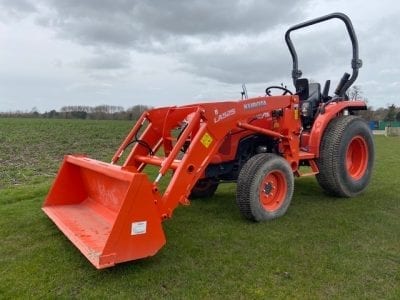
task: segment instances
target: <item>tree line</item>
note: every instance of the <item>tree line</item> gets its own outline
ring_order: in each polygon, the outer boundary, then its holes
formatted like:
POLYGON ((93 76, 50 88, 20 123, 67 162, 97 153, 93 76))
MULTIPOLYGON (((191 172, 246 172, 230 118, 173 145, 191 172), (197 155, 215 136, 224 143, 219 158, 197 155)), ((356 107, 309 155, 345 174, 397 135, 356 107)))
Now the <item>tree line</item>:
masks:
POLYGON ((367 110, 361 111, 360 110, 358 114, 362 116, 365 120, 370 121, 380 121, 393 122, 395 121, 400 122, 400 107, 396 107, 394 104, 390 104, 392 105, 389 105, 385 108, 381 107, 375 110, 370 107, 367 107, 367 110))
MULTIPOLYGON (((101 119, 124 120, 137 120, 144 111, 153 108, 149 106, 140 104, 131 107, 125 110, 122 106, 105 105, 91 106, 76 105, 64 106, 58 111, 54 110, 48 111, 41 113, 34 107, 29 111, 0 112, 0 117, 23 117, 46 118, 79 119, 101 119)), ((385 107, 380 107, 376 109, 370 106, 367 106, 367 110, 357 112, 367 121, 375 121, 400 122, 400 107, 398 107, 394 104, 390 104, 385 107)), ((357 85, 350 87, 347 95, 350 100, 362 99, 368 103, 368 99, 364 95, 362 88, 357 85)))
MULTIPOLYGON (((370 121, 384 121, 389 122, 400 121, 400 107, 398 107, 394 104, 390 104, 385 107, 380 107, 374 110, 371 106, 367 106, 367 110, 357 112, 359 116, 360 114, 365 120, 370 121)), ((364 95, 362 88, 358 85, 354 85, 349 89, 348 96, 350 100, 355 100, 359 99, 364 100, 368 105, 368 99, 364 95)))
POLYGON ((72 105, 64 106, 59 110, 55 110, 55 109, 41 113, 35 107, 28 111, 21 111, 21 110, 6 112, 0 112, 0 117, 43 118, 58 119, 92 119, 101 120, 105 119, 114 120, 137 120, 143 112, 153 107, 139 104, 126 109, 121 106, 106 105, 92 106, 72 105))
MULTIPOLYGON (((125 110, 122 106, 104 105, 100 105, 98 106, 63 106, 59 111, 55 110, 52 110, 41 113, 35 108, 29 111, 20 111, 0 112, 0 117, 43 118, 75 119, 94 119, 98 120, 102 119, 117 120, 137 120, 143 112, 153 107, 142 105, 135 105, 125 110)), ((359 111, 358 114, 368 121, 396 121, 400 122, 400 107, 397 107, 393 104, 384 107, 380 107, 376 109, 369 107, 363 111, 359 111)))

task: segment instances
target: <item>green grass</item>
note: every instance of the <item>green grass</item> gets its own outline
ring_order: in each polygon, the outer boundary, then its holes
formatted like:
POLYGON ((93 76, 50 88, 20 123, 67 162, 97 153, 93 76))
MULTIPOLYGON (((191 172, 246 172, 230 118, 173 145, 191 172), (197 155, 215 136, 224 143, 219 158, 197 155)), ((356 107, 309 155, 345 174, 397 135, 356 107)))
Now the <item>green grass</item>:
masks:
POLYGON ((118 265, 113 268, 97 271, 40 210, 41 205, 63 155, 72 152, 83 152, 108 162, 132 123, 117 121, 88 121, 0 119, 0 298, 28 297, 41 298, 87 298, 161 298, 339 298, 400 299, 400 189, 398 184, 400 176, 400 138, 376 137, 377 158, 373 179, 366 193, 354 199, 337 199, 326 196, 313 178, 296 179, 294 199, 286 215, 275 221, 259 224, 242 219, 235 204, 235 185, 229 184, 220 186, 214 198, 193 201, 191 207, 179 207, 171 220, 164 223, 167 245, 153 258, 118 265))
POLYGON ((119 145, 132 126, 132 122, 126 121, 111 121, 57 120, 35 119, 0 119, 0 189, 10 186, 32 184, 36 184, 53 178, 64 155, 70 153, 86 154, 97 159, 109 161, 119 145))

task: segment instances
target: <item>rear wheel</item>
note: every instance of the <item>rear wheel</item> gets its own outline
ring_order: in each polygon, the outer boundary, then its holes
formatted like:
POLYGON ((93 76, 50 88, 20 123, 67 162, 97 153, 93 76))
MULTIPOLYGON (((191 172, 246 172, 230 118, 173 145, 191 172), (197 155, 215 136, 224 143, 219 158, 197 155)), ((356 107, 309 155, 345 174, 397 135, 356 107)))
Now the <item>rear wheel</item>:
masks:
POLYGON ((320 155, 317 161, 320 173, 316 177, 321 187, 330 194, 342 197, 353 197, 364 191, 370 181, 374 160, 374 147, 372 134, 367 124, 360 117, 354 116, 343 116, 332 120, 326 129, 321 142, 320 155))
POLYGON ((275 154, 267 154, 263 153, 254 156, 244 165, 239 174, 237 185, 237 194, 236 199, 241 213, 245 218, 256 221, 262 221, 269 220, 280 217, 287 211, 293 195, 294 181, 293 172, 289 165, 285 159, 275 154))
POLYGON ((190 199, 199 198, 207 198, 213 196, 219 184, 219 180, 212 178, 205 178, 197 181, 191 192, 189 196, 190 199))

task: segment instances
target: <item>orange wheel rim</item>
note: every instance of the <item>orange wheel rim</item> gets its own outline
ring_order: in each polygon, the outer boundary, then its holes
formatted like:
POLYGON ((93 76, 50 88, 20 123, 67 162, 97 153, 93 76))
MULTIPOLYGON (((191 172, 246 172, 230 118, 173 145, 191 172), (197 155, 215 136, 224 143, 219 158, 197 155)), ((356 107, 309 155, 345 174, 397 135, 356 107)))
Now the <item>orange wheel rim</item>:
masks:
POLYGON ((363 177, 367 169, 368 163, 368 149, 367 144, 365 140, 362 136, 355 136, 350 142, 346 154, 346 167, 348 173, 353 179, 358 180, 363 177))
POLYGON ((274 170, 276 171, 272 171, 265 176, 260 185, 259 194, 260 202, 264 209, 268 211, 274 211, 281 207, 284 202, 287 192, 287 182, 285 176, 283 172, 278 170, 274 170))

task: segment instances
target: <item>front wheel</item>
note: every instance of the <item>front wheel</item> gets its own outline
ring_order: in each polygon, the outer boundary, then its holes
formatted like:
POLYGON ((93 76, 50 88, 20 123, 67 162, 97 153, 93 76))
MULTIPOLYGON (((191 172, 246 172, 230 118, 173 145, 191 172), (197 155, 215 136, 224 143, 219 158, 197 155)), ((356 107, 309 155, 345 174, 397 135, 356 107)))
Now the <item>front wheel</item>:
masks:
POLYGON ((275 154, 263 153, 254 156, 246 162, 240 172, 237 183, 237 193, 236 198, 241 214, 246 218, 255 221, 263 221, 277 218, 285 214, 290 204, 293 195, 294 183, 293 171, 285 159, 275 154))
POLYGON ((374 145, 371 131, 365 121, 356 116, 342 116, 331 121, 325 131, 321 142, 320 151, 320 156, 317 161, 320 173, 316 176, 318 182, 323 189, 330 194, 341 197, 353 197, 363 192, 369 183, 371 177, 374 161, 374 145))

